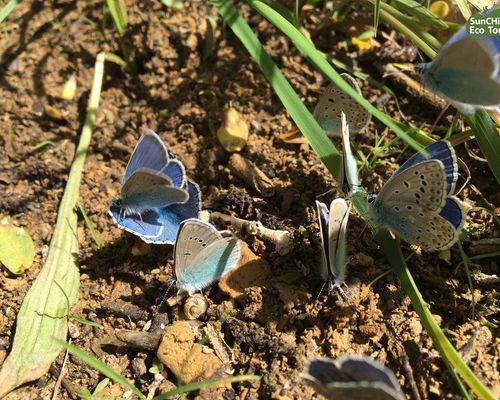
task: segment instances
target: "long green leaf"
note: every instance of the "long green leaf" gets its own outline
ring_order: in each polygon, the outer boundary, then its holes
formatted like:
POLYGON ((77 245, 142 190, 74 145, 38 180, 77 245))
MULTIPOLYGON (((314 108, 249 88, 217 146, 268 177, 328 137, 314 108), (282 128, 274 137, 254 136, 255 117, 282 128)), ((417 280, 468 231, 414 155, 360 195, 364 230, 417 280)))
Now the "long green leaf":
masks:
POLYGON ((498 183, 500 184, 500 135, 496 126, 489 115, 485 110, 482 109, 477 111, 474 117, 466 117, 482 152, 488 161, 488 164, 494 175, 498 183))
MULTIPOLYGON (((342 78, 307 38, 283 17, 269 6, 261 1, 257 0, 249 0, 250 5, 290 38, 299 51, 305 56, 324 74, 342 90, 351 97, 371 114, 394 132, 398 136, 417 151, 421 151, 421 146, 403 130, 389 117, 377 109, 346 82, 342 78)), ((287 109, 293 117, 293 115, 286 105, 284 104, 287 109)))
POLYGON ((241 376, 236 376, 202 381, 194 382, 180 386, 165 393, 159 395, 153 398, 153 400, 164 400, 181 394, 221 385, 225 385, 231 383, 241 382, 244 381, 258 380, 262 377, 255 375, 239 375, 241 376))
MULTIPOLYGON (((307 139, 315 152, 332 174, 334 177, 338 178, 340 169, 340 156, 333 144, 304 105, 288 82, 281 73, 279 69, 264 49, 253 32, 240 15, 234 6, 230 2, 223 0, 210 0, 218 9, 225 22, 233 31, 259 66, 263 73, 270 83, 283 104, 288 111, 300 130, 307 139)), ((340 80, 346 84, 349 88, 356 93, 339 75, 340 80)))
POLYGON ((95 66, 94 79, 89 101, 85 123, 70 171, 67 184, 60 204, 56 225, 45 264, 24 299, 17 317, 15 334, 12 349, 0 371, 0 398, 21 384, 36 379, 45 374, 61 349, 60 341, 64 341, 67 333, 67 325, 68 313, 75 301, 79 286, 79 272, 75 256, 78 252, 78 243, 76 231, 77 217, 75 210, 79 194, 80 182, 87 150, 89 146, 95 114, 99 101, 103 74, 104 54, 100 53, 97 57, 95 66))
POLYGON ((114 24, 116 28, 120 34, 126 29, 128 22, 127 8, 126 5, 125 0, 106 0, 107 5, 110 11, 114 24))

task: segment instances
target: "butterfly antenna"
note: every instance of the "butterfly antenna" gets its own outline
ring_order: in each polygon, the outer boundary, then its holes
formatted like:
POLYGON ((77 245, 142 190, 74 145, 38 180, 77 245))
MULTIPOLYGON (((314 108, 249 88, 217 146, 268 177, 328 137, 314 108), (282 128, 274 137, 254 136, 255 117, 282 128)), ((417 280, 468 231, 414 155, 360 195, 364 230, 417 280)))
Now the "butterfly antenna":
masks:
POLYGON ((334 191, 335 189, 333 188, 323 193, 316 196, 316 198, 319 198, 324 196, 334 191))
POLYGON ((325 281, 322 285, 315 299, 315 302, 318 301, 321 294, 324 288, 327 283, 327 281, 325 281))
POLYGON ((167 282, 169 282, 167 289, 164 294, 160 301, 159 305, 158 306, 158 310, 159 310, 167 297, 168 294, 172 286, 175 285, 175 280, 173 279, 171 279, 167 282))
POLYGON ((450 103, 447 103, 434 122, 429 132, 429 135, 431 135, 435 129, 439 121, 444 115, 445 113, 448 109, 450 105, 450 103))

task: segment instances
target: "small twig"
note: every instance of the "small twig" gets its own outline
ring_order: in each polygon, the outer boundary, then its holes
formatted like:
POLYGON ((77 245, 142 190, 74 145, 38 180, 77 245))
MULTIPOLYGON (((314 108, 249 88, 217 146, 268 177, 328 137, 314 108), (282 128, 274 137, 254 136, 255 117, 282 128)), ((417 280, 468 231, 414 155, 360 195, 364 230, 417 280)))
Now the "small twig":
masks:
MULTIPOLYGON (((59 390, 64 376, 65 366, 67 362, 69 354, 69 352, 67 348, 65 354, 59 375, 55 384, 51 400, 56 400, 58 393, 59 395, 59 390)), ((71 337, 68 341, 71 345, 71 337)))
POLYGON ((250 221, 223 214, 218 212, 211 213, 211 218, 219 220, 229 224, 234 228, 240 231, 246 230, 250 234, 254 236, 258 236, 275 244, 275 248, 277 253, 282 256, 290 253, 293 248, 293 241, 290 232, 283 230, 274 230, 264 227, 260 221, 250 221))
POLYGON ((159 345, 162 333, 155 333, 138 331, 126 330, 122 330, 115 333, 117 339, 121 342, 127 345, 136 349, 151 351, 156 351, 159 345))

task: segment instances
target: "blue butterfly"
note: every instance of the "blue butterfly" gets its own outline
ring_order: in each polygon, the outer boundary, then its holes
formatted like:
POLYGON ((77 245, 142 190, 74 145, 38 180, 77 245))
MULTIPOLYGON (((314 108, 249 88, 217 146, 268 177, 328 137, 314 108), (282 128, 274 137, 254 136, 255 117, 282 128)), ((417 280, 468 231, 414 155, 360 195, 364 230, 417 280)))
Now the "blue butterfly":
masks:
POLYGON ((331 292, 334 288, 338 288, 342 292, 341 285, 345 282, 346 268, 346 264, 345 260, 346 254, 346 229, 349 216, 350 206, 343 198, 337 198, 331 202, 330 211, 323 202, 316 201, 317 210, 323 249, 322 254, 322 260, 320 273, 326 284, 328 292, 331 292))
POLYGON ((180 291, 186 292, 190 295, 207 287, 225 275, 231 270, 238 265, 241 254, 241 247, 237 238, 230 231, 219 231, 210 224, 197 219, 189 219, 182 222, 177 235, 174 250, 174 263, 176 279, 175 284, 180 291))
POLYGON ((458 175, 458 168, 454 149, 448 141, 440 141, 426 147, 429 158, 423 157, 419 152, 406 161, 391 177, 383 187, 378 195, 367 195, 369 214, 374 222, 379 225, 388 227, 407 242, 418 245, 427 250, 443 250, 451 247, 458 239, 458 234, 465 222, 465 214, 458 199, 452 195, 454 191, 458 175))
POLYGON ((470 36, 464 26, 443 46, 434 60, 426 64, 421 64, 417 66, 423 76, 423 83, 425 87, 447 99, 459 109, 469 114, 473 114, 476 107, 494 108, 500 106, 500 36, 470 36))
POLYGON ((137 144, 132 154, 123 177, 121 194, 113 199, 109 212, 114 221, 119 227, 140 237, 146 242, 159 244, 164 243, 172 244, 175 240, 179 225, 184 219, 197 217, 200 210, 200 194, 198 186, 193 182, 186 179, 185 170, 181 162, 171 158, 165 145, 155 132, 148 129, 137 144))
POLYGON ((405 397, 392 371, 380 363, 366 356, 358 355, 343 355, 335 359, 324 357, 315 357, 308 360, 301 375, 303 379, 319 393, 328 399, 343 400, 357 399, 362 400, 404 400, 405 397))

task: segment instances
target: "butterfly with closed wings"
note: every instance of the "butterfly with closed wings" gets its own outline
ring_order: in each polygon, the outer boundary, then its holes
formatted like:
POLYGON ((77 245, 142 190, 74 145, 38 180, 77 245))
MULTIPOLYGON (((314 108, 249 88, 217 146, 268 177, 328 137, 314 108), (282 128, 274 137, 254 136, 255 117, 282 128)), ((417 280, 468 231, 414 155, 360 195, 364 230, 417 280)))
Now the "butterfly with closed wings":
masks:
POLYGON ((320 274, 324 280, 326 286, 329 293, 336 288, 343 294, 341 286, 345 282, 346 268, 346 232, 350 209, 350 205, 342 198, 337 198, 331 202, 329 211, 325 203, 316 201, 318 217, 322 242, 322 256, 320 274))
POLYGON ((175 285, 181 291, 186 292, 190 295, 207 287, 225 275, 231 270, 237 266, 241 255, 241 247, 238 239, 229 231, 219 231, 212 225, 197 219, 189 219, 182 222, 175 242, 174 253, 174 265, 176 278, 175 285))
POLYGON ((367 195, 369 215, 376 224, 390 229, 407 242, 417 245, 426 250, 434 251, 448 249, 459 239, 458 235, 465 222, 465 214, 459 201, 453 194, 458 176, 458 168, 454 149, 448 141, 439 141, 426 147, 425 151, 429 154, 428 159, 418 153, 406 161, 391 177, 385 184, 378 195, 367 195))
POLYGON ((335 359, 324 357, 314 357, 307 362, 301 375, 303 379, 319 393, 328 399, 341 400, 404 400, 405 397, 392 371, 380 363, 364 355, 343 355, 335 359))

